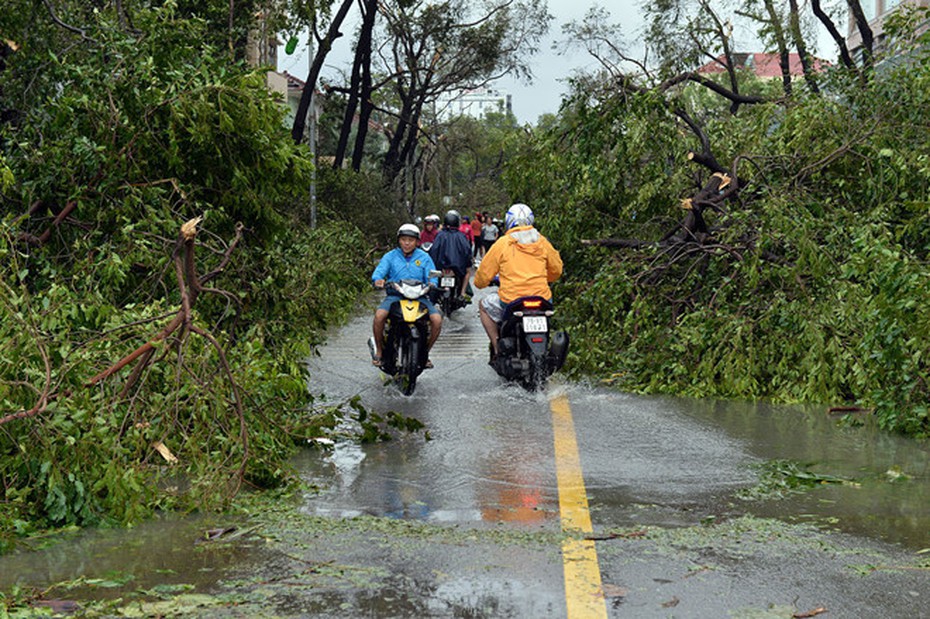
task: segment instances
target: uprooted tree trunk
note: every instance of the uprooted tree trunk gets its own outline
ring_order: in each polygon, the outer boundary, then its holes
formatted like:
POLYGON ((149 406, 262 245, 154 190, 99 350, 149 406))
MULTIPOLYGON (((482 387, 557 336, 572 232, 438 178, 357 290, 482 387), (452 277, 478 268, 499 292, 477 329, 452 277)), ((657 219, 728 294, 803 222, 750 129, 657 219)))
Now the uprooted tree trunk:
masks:
POLYGON ((701 189, 692 196, 681 201, 680 205, 686 212, 682 220, 659 240, 627 239, 610 239, 582 240, 582 244, 586 245, 619 248, 672 247, 685 244, 694 245, 709 245, 714 243, 712 231, 707 224, 704 215, 708 209, 721 214, 725 213, 723 206, 724 201, 736 195, 739 189, 737 177, 721 172, 715 172, 701 189))
MULTIPOLYGON (((707 225, 704 214, 708 209, 725 215, 723 204, 726 200, 737 196, 740 189, 740 182, 737 175, 738 159, 729 170, 719 162, 714 154, 709 137, 701 125, 682 107, 675 106, 668 100, 665 108, 690 130, 700 144, 700 151, 688 151, 687 157, 690 162, 695 163, 710 171, 712 175, 695 194, 681 201, 681 206, 687 211, 682 221, 658 240, 634 239, 612 239, 582 240, 582 244, 587 245, 630 249, 650 247, 674 248, 686 246, 713 246, 714 242, 711 229, 707 225)), ((753 95, 742 95, 694 72, 684 72, 657 85, 653 90, 662 94, 679 84, 689 80, 699 84, 734 103, 753 104, 765 102, 765 98, 753 95)), ((616 81, 621 89, 635 93, 650 92, 647 88, 637 85, 623 75, 616 81)), ((672 260, 676 259, 677 252, 673 251, 669 253, 672 260)))

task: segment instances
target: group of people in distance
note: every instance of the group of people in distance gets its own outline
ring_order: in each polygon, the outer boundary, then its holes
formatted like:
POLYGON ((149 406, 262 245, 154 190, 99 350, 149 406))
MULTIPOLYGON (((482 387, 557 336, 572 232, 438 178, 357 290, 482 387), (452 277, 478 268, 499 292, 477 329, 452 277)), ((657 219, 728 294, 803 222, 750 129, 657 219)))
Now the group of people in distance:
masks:
MULTIPOLYGON (((489 214, 482 214, 480 249, 469 241, 465 227, 475 235, 470 221, 466 223, 456 210, 446 212, 440 228, 438 215, 430 215, 424 219, 423 231, 413 224, 402 224, 397 232, 398 246, 384 254, 370 277, 375 287, 383 288, 386 282, 410 279, 436 284, 436 278, 430 278, 430 271, 452 268, 463 282, 461 294, 465 295, 475 257, 482 258, 473 278, 476 288, 484 288, 499 279, 498 291, 486 295, 479 305, 480 320, 488 336, 496 357, 500 322, 506 305, 522 297, 539 296, 551 301, 552 293, 549 284, 557 280, 562 272, 562 261, 559 253, 534 226, 535 218, 529 206, 518 202, 509 208, 503 221, 504 231, 502 235, 489 214)), ((376 367, 381 365, 383 334, 390 306, 397 299, 389 294, 374 312, 373 331, 376 349, 373 353, 372 362, 376 367)), ((428 297, 420 299, 428 310, 430 322, 428 349, 432 348, 442 329, 442 315, 428 297)), ((425 367, 433 367, 431 360, 425 367)))
MULTIPOLYGON (((487 212, 477 212, 473 218, 466 216, 460 217, 458 227, 470 244, 472 256, 479 260, 500 236, 500 226, 503 222, 496 220, 487 212)), ((435 214, 431 214, 423 219, 423 229, 420 233, 421 246, 433 243, 441 228, 440 217, 435 214)), ((448 211, 458 215, 458 211, 448 211)))

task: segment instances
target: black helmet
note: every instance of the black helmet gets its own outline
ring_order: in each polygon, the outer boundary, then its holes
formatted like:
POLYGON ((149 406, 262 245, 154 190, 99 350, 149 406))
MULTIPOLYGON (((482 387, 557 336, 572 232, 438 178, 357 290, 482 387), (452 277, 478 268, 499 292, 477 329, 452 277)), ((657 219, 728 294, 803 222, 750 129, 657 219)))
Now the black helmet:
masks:
POLYGON ((460 227, 460 217, 459 213, 455 210, 450 210, 445 214, 443 222, 444 226, 456 228, 460 227))

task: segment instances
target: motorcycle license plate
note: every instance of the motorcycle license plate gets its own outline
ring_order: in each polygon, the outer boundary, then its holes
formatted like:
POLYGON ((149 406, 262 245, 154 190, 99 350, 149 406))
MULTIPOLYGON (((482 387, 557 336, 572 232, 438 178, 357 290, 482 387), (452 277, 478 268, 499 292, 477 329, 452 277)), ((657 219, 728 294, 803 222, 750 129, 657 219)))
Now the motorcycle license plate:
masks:
POLYGON ((440 287, 455 287, 455 277, 442 277, 440 281, 440 287))
POLYGON ((531 333, 548 332, 548 326, 546 316, 525 316, 522 320, 523 328, 524 332, 531 333))

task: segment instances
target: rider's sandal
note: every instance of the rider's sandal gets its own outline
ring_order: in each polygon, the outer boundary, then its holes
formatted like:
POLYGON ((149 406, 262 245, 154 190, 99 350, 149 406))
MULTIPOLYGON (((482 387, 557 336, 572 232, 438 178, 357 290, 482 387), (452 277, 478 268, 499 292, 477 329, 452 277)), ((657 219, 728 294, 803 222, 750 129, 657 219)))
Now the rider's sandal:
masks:
POLYGON ((380 368, 382 365, 382 360, 380 356, 374 355, 372 357, 372 365, 380 368))
POLYGON ((434 366, 431 360, 428 359, 424 365, 424 369, 430 369, 434 368, 434 366))

